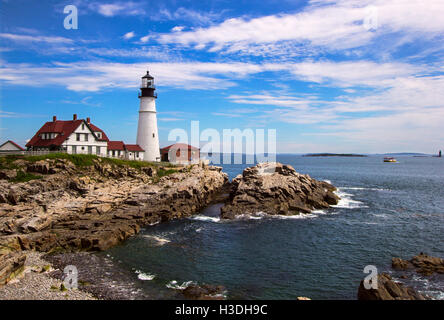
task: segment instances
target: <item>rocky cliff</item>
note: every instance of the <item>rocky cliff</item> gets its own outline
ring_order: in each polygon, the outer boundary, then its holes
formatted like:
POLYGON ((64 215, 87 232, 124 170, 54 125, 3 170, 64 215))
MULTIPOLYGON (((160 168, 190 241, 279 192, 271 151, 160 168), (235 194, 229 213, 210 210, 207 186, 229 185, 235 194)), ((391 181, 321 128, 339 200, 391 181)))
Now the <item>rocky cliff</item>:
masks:
POLYGON ((104 250, 113 246, 137 233, 142 226, 192 215, 208 205, 228 180, 226 174, 221 172, 221 168, 202 165, 194 165, 186 167, 136 166, 127 165, 122 161, 113 161, 109 159, 91 158, 90 164, 81 166, 74 164, 73 159, 52 159, 37 161, 30 161, 19 159, 9 162, 6 169, 4 159, 0 173, 0 260, 0 281, 6 282, 9 275, 19 270, 23 258, 20 251, 25 250, 50 251, 104 250), (31 180, 26 182, 17 182, 22 180, 31 180))
POLYGON ((229 201, 221 208, 221 217, 225 219, 231 219, 243 214, 256 214, 260 212, 272 215, 289 215, 309 213, 314 209, 322 209, 338 203, 339 197, 332 192, 337 188, 327 182, 315 180, 308 175, 298 173, 292 166, 279 163, 262 163, 252 167, 245 169, 242 174, 238 176, 232 181, 229 201))

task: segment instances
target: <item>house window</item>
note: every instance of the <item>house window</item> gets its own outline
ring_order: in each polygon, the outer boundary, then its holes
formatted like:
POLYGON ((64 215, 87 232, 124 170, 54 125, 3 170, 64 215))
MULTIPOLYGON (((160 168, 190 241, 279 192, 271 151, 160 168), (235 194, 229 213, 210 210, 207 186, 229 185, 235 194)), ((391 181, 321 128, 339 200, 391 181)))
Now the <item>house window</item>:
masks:
POLYGON ((86 129, 85 128, 85 125, 83 123, 82 125, 82 130, 86 129))
POLYGON ((80 133, 77 133, 76 136, 76 141, 80 141, 80 133))
POLYGON ((100 153, 100 148, 98 145, 96 148, 96 154, 99 155, 100 153))
POLYGON ((86 133, 85 136, 85 141, 88 141, 88 133, 86 133))
POLYGON ((83 146, 82 145, 81 150, 85 150, 85 147, 83 146))
POLYGON ((113 149, 112 154, 113 158, 115 155, 115 151, 113 149))

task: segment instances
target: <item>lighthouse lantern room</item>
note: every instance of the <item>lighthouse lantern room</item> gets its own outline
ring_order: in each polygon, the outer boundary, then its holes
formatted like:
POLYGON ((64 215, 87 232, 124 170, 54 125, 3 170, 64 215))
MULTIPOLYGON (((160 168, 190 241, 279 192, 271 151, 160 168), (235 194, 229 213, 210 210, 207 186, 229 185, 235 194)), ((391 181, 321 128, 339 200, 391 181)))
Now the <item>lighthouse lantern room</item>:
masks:
POLYGON ((156 102, 157 94, 155 93, 154 78, 148 72, 142 78, 141 86, 139 95, 140 103, 138 128, 137 137, 137 144, 145 150, 144 159, 146 161, 160 161, 160 155, 156 108, 156 102))

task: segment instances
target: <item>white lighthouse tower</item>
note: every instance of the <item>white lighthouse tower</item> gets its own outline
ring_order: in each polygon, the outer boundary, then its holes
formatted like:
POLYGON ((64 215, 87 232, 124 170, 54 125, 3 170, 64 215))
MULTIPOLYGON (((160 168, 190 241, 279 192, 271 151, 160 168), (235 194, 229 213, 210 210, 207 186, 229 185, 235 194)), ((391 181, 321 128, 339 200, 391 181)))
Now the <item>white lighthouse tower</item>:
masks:
POLYGON ((155 93, 154 78, 153 79, 148 70, 146 75, 142 77, 141 90, 139 94, 140 104, 137 138, 137 144, 145 150, 144 157, 144 161, 160 161, 160 154, 158 133, 156 109, 156 102, 157 94, 155 93))

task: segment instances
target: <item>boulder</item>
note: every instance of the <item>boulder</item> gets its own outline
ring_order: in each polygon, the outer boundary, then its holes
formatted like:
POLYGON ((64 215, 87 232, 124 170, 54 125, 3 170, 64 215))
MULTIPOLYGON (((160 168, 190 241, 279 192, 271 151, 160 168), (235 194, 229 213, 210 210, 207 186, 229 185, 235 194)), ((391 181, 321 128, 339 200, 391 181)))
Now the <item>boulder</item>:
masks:
POLYGON ((386 273, 378 274, 378 289, 366 289, 364 286, 364 281, 362 280, 359 287, 358 292, 358 300, 426 300, 427 298, 421 294, 409 287, 405 287, 403 284, 396 282, 386 273))
POLYGON ((427 254, 421 253, 418 255, 413 257, 409 262, 415 267, 417 272, 424 275, 431 275, 435 273, 444 274, 444 260, 440 258, 436 257, 428 256, 427 254))
POLYGON ((415 269, 417 273, 428 276, 435 273, 444 274, 444 260, 440 258, 436 257, 429 256, 423 252, 409 260, 405 260, 398 258, 392 258, 392 268, 395 270, 402 270, 415 269))
POLYGON ((320 209, 327 208, 338 203, 340 198, 333 192, 337 189, 332 185, 326 182, 316 180, 307 175, 299 174, 291 165, 284 165, 280 163, 262 163, 246 169, 232 181, 229 201, 221 209, 221 217, 224 219, 232 219, 239 215, 246 214, 255 214, 261 212, 272 215, 291 215, 308 213, 315 209, 320 209))
POLYGON ((153 177, 157 175, 157 173, 155 169, 151 167, 142 167, 142 172, 143 172, 150 177, 153 177))
POLYGON ((399 258, 392 258, 392 268, 395 270, 406 270, 412 267, 413 266, 409 263, 410 262, 399 258))
POLYGON ((221 286, 212 285, 206 284, 201 285, 191 284, 186 288, 181 291, 186 299, 199 300, 224 300, 224 295, 226 291, 225 287, 221 286))

